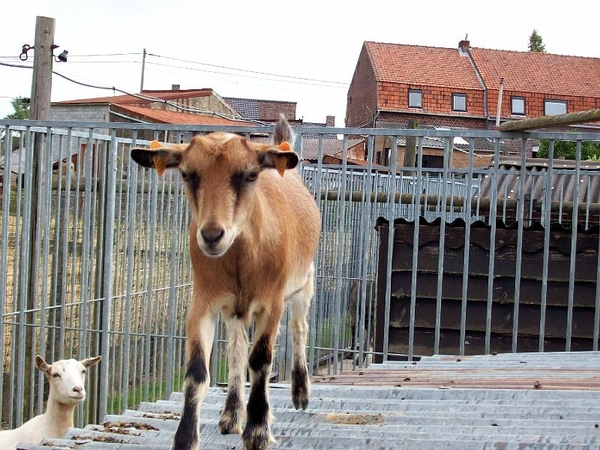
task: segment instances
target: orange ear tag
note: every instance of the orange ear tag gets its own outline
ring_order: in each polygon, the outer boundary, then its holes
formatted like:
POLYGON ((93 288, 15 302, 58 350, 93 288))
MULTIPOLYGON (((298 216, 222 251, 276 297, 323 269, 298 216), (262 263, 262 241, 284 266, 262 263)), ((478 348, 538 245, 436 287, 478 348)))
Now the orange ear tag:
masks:
POLYGON ((165 157, 160 157, 159 155, 155 155, 152 159, 153 161, 154 167, 158 175, 161 176, 164 172, 167 166, 165 157))
POLYGON ((279 145, 280 150, 285 151, 291 151, 291 147, 289 143, 286 140, 279 145))
POLYGON ((149 145, 149 147, 150 149, 154 149, 162 147, 162 145, 159 141, 155 140, 153 140, 149 145))

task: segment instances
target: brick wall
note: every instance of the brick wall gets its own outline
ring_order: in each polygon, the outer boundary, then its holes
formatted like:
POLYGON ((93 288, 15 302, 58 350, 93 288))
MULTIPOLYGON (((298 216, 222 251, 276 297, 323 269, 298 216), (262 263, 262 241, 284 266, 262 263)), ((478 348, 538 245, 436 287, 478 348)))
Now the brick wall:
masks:
MULTIPOLYGON (((544 100, 562 100, 567 101, 567 113, 596 109, 600 108, 600 98, 563 96, 551 95, 540 93, 534 93, 518 91, 503 90, 501 110, 501 118, 519 117, 528 118, 540 117, 544 115, 544 100), (512 115, 511 102, 511 98, 515 96, 525 98, 525 116, 516 116, 512 115)), ((499 90, 488 90, 488 101, 490 116, 496 117, 499 90)))
POLYGON ((100 104, 98 105, 77 105, 69 106, 51 105, 50 112, 49 111, 50 120, 63 121, 76 121, 80 122, 93 121, 97 122, 108 120, 108 106, 100 104))
POLYGON ((439 114, 455 116, 474 116, 485 117, 484 104, 484 94, 482 90, 467 90, 458 88, 434 86, 426 86, 405 84, 389 83, 383 82, 378 84, 378 96, 380 108, 385 109, 401 111, 412 111, 425 114, 439 114), (408 108, 408 95, 409 89, 418 89, 422 91, 422 108, 408 108), (466 94, 466 112, 457 111, 453 111, 452 106, 453 94, 466 94))
POLYGON ((372 126, 377 111, 376 80, 366 52, 363 46, 348 92, 345 122, 346 127, 368 127, 372 126))

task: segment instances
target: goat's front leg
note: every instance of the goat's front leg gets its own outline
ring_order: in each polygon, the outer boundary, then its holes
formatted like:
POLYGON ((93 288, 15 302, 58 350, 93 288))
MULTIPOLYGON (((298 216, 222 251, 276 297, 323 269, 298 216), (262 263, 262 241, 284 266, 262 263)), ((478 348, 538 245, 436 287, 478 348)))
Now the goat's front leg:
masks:
POLYGON ((205 398, 210 381, 210 374, 208 370, 208 363, 214 338, 215 316, 205 311, 199 318, 197 310, 192 306, 187 323, 187 350, 188 360, 184 383, 184 403, 182 416, 173 441, 172 450, 199 450, 199 418, 201 406, 205 398))
POLYGON ((225 318, 225 322, 227 330, 228 344, 228 362, 229 368, 228 387, 228 391, 224 409, 221 415, 219 423, 219 428, 222 434, 242 434, 242 423, 244 412, 244 402, 243 404, 246 363, 248 355, 248 342, 246 329, 244 323, 239 318, 233 317, 231 318, 225 318))
POLYGON ((245 450, 263 450, 267 448, 268 444, 275 441, 271 433, 270 424, 272 418, 269 401, 268 383, 271 369, 274 345, 283 308, 283 299, 273 303, 269 311, 264 311, 256 318, 255 339, 248 361, 251 378, 251 385, 247 408, 247 420, 242 436, 245 450))

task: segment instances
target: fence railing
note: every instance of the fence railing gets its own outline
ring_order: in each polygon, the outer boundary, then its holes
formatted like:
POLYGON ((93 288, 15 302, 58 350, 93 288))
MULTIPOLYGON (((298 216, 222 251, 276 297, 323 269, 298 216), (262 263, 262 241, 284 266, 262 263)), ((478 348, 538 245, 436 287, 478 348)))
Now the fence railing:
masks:
MULTIPOLYGON (((33 355, 40 353, 49 361, 71 357, 80 358, 103 354, 102 364, 90 372, 87 402, 77 410, 76 423, 92 422, 141 402, 162 398, 181 388, 185 359, 185 319, 192 286, 187 233, 190 214, 178 174, 168 171, 161 177, 129 162, 130 147, 148 145, 149 139, 222 130, 270 135, 272 128, 243 127, 239 128, 128 124, 12 121, 0 121, 0 312, 0 347, 3 351, 2 390, 0 419, 3 425, 16 426, 42 409, 44 398, 43 376, 32 367, 33 355)), ((498 142, 548 139, 552 140, 600 141, 600 133, 532 133, 527 135, 471 130, 445 130, 333 129, 340 137, 340 148, 346 148, 349 138, 364 137, 365 161, 358 164, 339 153, 340 164, 326 164, 322 144, 317 155, 299 168, 321 209, 323 226, 317 257, 316 294, 310 311, 309 362, 312 374, 334 373, 368 365, 375 353, 372 338, 374 331, 374 287, 378 266, 378 237, 375 225, 378 218, 453 222, 460 218, 468 223, 504 221, 578 223, 587 230, 598 225, 600 168, 582 169, 579 160, 572 168, 552 167, 530 171, 524 154, 520 166, 502 167, 499 146, 489 153, 489 165, 474 164, 477 138, 498 142), (373 164, 376 137, 418 137, 417 166, 404 168, 399 162, 384 167, 373 164), (447 143, 441 154, 449 155, 452 139, 458 136, 471 144, 466 166, 423 167, 423 137, 435 136, 447 143)), ((283 319, 274 362, 273 379, 288 380, 291 348, 283 319)), ((226 337, 223 327, 217 327, 210 378, 217 383, 226 381, 226 337)), ((315 127, 295 130, 325 139, 333 130, 315 127)), ((376 354, 384 358, 396 356, 386 348, 376 354)), ((295 149, 302 154, 306 142, 299 138, 295 149)), ((391 146, 390 154, 396 162, 398 147, 391 146)))

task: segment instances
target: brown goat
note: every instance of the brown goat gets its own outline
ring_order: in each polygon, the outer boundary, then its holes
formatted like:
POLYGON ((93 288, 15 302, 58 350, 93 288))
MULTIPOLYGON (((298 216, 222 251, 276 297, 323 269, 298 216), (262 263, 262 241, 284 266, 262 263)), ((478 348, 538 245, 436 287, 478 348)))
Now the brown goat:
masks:
POLYGON ((306 316, 313 296, 314 258, 320 234, 321 219, 317 205, 295 169, 300 157, 289 148, 294 134, 282 115, 275 129, 275 144, 257 143, 235 134, 219 132, 193 137, 190 144, 152 149, 132 149, 131 157, 143 167, 155 168, 160 175, 167 168, 177 168, 181 174, 192 213, 190 228, 190 248, 193 271, 193 295, 187 321, 187 369, 185 377, 183 413, 172 446, 173 450, 190 450, 199 448, 199 412, 210 381, 208 369, 217 315, 221 314, 227 329, 229 374, 227 399, 219 421, 220 433, 241 433, 245 449, 265 449, 273 440, 270 428, 271 416, 268 393, 268 384, 275 342, 285 305, 289 305, 291 313, 290 325, 293 347, 291 390, 293 403, 296 409, 308 407, 310 386, 305 353, 308 326, 306 316), (251 385, 243 429, 246 360, 250 369, 251 385), (254 341, 249 356, 247 328, 255 321, 254 341))

